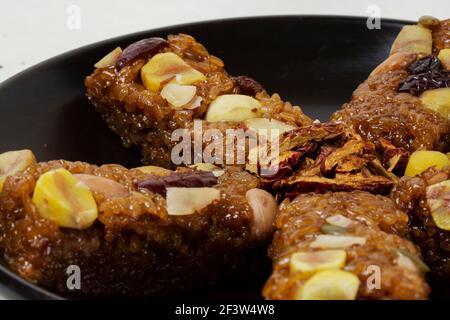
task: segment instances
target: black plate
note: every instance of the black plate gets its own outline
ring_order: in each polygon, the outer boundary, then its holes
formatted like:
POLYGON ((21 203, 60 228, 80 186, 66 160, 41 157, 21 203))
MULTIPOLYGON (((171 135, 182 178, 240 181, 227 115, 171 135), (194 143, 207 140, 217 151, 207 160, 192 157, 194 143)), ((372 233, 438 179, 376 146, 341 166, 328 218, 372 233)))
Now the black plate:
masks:
MULTIPOLYGON (((23 148, 31 148, 41 161, 62 158, 69 160, 81 160, 97 164, 108 163, 117 163, 127 166, 135 166, 140 164, 139 151, 123 149, 120 141, 107 127, 90 105, 84 95, 83 78, 93 71, 93 64, 116 46, 124 47, 139 39, 152 36, 164 37, 171 33, 188 33, 204 44, 211 53, 223 59, 230 74, 251 76, 261 82, 269 92, 278 92, 284 99, 300 105, 308 115, 324 120, 343 103, 349 99, 351 93, 388 54, 393 40, 406 21, 382 20, 380 30, 368 30, 365 18, 310 16, 281 16, 275 17, 241 18, 188 24, 142 32, 101 42, 72 51, 41 63, 0 84, 0 152, 23 148)), ((14 275, 4 267, 0 265, 0 281, 28 298, 57 298, 58 296, 34 286, 14 275)), ((259 297, 262 283, 252 287, 227 289, 216 288, 210 292, 203 292, 202 297, 259 297)))

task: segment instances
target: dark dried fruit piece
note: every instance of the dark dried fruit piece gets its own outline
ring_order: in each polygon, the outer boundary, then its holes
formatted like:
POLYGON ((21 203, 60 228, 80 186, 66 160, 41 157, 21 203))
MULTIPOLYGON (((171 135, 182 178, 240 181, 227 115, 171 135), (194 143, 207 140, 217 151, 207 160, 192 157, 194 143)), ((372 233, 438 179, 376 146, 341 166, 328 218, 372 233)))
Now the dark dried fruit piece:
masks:
POLYGON ((415 75, 411 75, 407 77, 405 81, 401 83, 398 92, 404 92, 409 93, 413 95, 418 96, 423 92, 427 90, 441 88, 450 87, 450 72, 441 70, 437 71, 432 71, 415 75))
POLYGON ((211 187, 217 184, 218 180, 216 176, 211 172, 203 171, 190 171, 188 172, 176 172, 172 174, 166 176, 162 176, 150 175, 145 178, 137 183, 137 188, 142 189, 146 189, 152 192, 165 196, 167 188, 172 187, 198 188, 201 187, 211 187))
POLYGON ((257 93, 265 90, 264 87, 255 80, 252 78, 245 76, 238 76, 233 78, 240 89, 240 93, 247 95, 255 96, 257 93))
POLYGON ((386 171, 378 160, 374 143, 364 141, 347 126, 339 122, 326 122, 292 130, 281 135, 279 147, 280 154, 279 161, 279 172, 273 177, 263 177, 262 183, 265 187, 270 188, 281 196, 285 195, 290 197, 307 192, 348 191, 361 190, 381 194, 385 194, 389 192, 397 178, 391 173, 386 171), (378 168, 374 168, 374 163, 378 164, 378 168))
POLYGON ((441 69, 441 65, 440 60, 434 55, 432 55, 418 60, 413 63, 408 67, 408 71, 412 74, 418 74, 434 70, 439 70, 441 69))
POLYGON ((360 171, 362 167, 366 166, 368 162, 375 158, 375 147, 372 143, 359 140, 349 140, 343 147, 336 150, 324 159, 321 165, 321 171, 324 176, 332 177, 336 173, 343 173, 360 171))
POLYGON ((156 37, 151 38, 143 39, 132 44, 125 48, 115 64, 116 69, 119 70, 123 68, 127 64, 137 58, 149 58, 156 54, 168 45, 167 41, 165 39, 156 37))
POLYGON ((353 134, 345 124, 337 122, 328 122, 324 123, 320 123, 295 129, 284 133, 280 135, 279 149, 280 153, 290 150, 297 150, 302 147, 313 142, 318 142, 322 143, 326 142, 335 144, 339 146, 347 141, 353 134))
POLYGON ((421 59, 413 63, 408 69, 411 73, 400 85, 398 91, 412 94, 417 96, 427 90, 441 88, 450 87, 450 72, 442 69, 441 63, 437 57, 433 55, 422 59, 421 59))
POLYGON ((382 164, 386 170, 395 174, 398 176, 403 176, 410 156, 409 152, 405 149, 401 147, 396 147, 389 142, 385 139, 381 138, 380 141, 381 148, 383 149, 382 156, 382 164))
POLYGON ((288 151, 284 152, 274 161, 270 162, 270 166, 264 174, 265 179, 274 180, 284 178, 288 176, 298 169, 304 157, 309 155, 317 150, 319 144, 312 142, 302 147, 298 148, 294 151, 288 151))
POLYGON ((293 176, 288 179, 278 181, 272 186, 275 191, 284 193, 289 197, 294 197, 300 193, 313 192, 318 192, 322 193, 332 191, 330 192, 343 191, 352 191, 357 190, 366 191, 377 194, 388 194, 392 187, 393 183, 391 180, 380 176, 368 176, 359 172, 358 174, 340 174, 332 179, 324 177, 312 176, 293 176))

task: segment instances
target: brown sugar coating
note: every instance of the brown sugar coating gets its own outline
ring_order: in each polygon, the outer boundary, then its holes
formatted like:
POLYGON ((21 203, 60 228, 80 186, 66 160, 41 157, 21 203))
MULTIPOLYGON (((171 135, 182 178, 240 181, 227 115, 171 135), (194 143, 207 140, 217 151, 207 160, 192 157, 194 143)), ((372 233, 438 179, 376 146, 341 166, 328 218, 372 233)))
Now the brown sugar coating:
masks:
MULTIPOLYGON (((228 167, 213 187, 220 190, 220 199, 193 214, 181 216, 168 215, 166 197, 136 187, 137 182, 150 176, 137 169, 130 170, 118 165, 95 166, 80 162, 61 161, 42 162, 30 167, 24 172, 7 178, 0 199, 0 224, 3 230, 0 243, 6 261, 14 271, 26 279, 48 288, 63 292, 68 292, 66 284, 67 276, 65 272, 69 265, 78 265, 81 270, 81 294, 102 295, 120 294, 133 295, 179 293, 191 289, 205 287, 231 276, 256 275, 261 269, 262 249, 271 232, 264 237, 256 237, 252 231, 254 214, 246 196, 246 191, 259 186, 259 180, 238 168, 228 167), (106 196, 98 192, 93 193, 99 212, 98 219, 90 228, 79 230, 60 227, 53 222, 41 217, 31 199, 37 179, 45 172, 60 167, 65 168, 75 175, 80 173, 104 177, 118 182, 130 192, 127 196, 106 196)), ((195 171, 188 168, 180 171, 195 171)))
POLYGON ((410 234, 413 241, 420 246, 424 258, 430 267, 434 278, 441 280, 450 281, 450 232, 437 227, 434 221, 429 208, 426 195, 427 187, 433 185, 442 181, 450 179, 450 167, 440 170, 430 168, 419 176, 402 178, 392 191, 391 196, 398 206, 408 214, 410 218, 410 234))
POLYGON ((276 232, 269 253, 274 262, 272 275, 266 283, 263 292, 264 297, 268 299, 295 299, 296 294, 307 280, 298 272, 291 272, 289 267, 290 259, 294 253, 315 251, 311 244, 318 235, 323 234, 323 226, 327 223, 326 219, 339 214, 353 221, 352 225, 346 228, 344 235, 362 237, 366 239, 365 244, 351 246, 345 249, 347 257, 343 270, 351 272, 361 280, 357 295, 357 299, 423 299, 427 298, 429 291, 422 272, 414 268, 408 270, 398 263, 397 249, 403 249, 413 255, 420 255, 414 244, 402 237, 406 235, 408 218, 406 214, 399 210, 391 200, 387 198, 360 191, 318 194, 311 193, 298 195, 293 201, 285 200, 280 207, 280 212, 275 221, 276 232), (370 265, 379 266, 381 271, 381 285, 379 289, 370 289, 366 284, 370 274, 367 270, 370 265))
POLYGON ((396 146, 405 148, 409 151, 420 149, 440 150, 444 151, 449 150, 450 132, 450 121, 433 111, 424 108, 419 98, 407 93, 401 93, 397 91, 400 83, 409 75, 406 69, 417 57, 413 54, 404 54, 400 53, 392 56, 374 71, 365 82, 360 85, 353 93, 351 101, 343 105, 342 109, 333 114, 332 119, 343 121, 350 124, 363 138, 373 142, 378 145, 381 138, 386 139, 396 146))
MULTIPOLYGON (((271 96, 259 86, 249 82, 246 78, 240 77, 232 78, 224 69, 224 63, 218 58, 209 54, 207 50, 191 36, 181 34, 168 36, 168 46, 161 52, 173 52, 195 69, 201 72, 206 76, 206 80, 195 83, 198 96, 202 98, 201 106, 197 108, 188 110, 175 110, 169 107, 168 102, 160 96, 159 91, 154 93, 145 89, 141 82, 140 70, 148 60, 136 59, 117 72, 114 66, 96 69, 85 81, 88 98, 102 116, 113 131, 120 136, 125 146, 133 146, 141 149, 145 162, 167 167, 172 165, 170 153, 174 144, 171 140, 171 133, 178 128, 192 128, 194 119, 203 120, 209 105, 214 99, 223 94, 251 94, 261 103, 264 117, 279 120, 289 124, 299 126, 310 123, 311 119, 303 114, 301 109, 281 100, 277 93, 271 96)), ((240 126, 238 122, 206 122, 203 127, 218 129, 222 132, 240 126)))

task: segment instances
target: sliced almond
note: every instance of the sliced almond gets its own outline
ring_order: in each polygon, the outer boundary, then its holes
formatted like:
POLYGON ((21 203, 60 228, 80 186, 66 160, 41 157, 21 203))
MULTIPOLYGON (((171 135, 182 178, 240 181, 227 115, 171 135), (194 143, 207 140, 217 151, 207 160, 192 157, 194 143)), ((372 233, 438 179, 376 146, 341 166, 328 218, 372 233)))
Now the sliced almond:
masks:
POLYGON ((228 94, 217 97, 210 105, 206 115, 206 121, 212 122, 225 121, 240 122, 252 118, 256 118, 262 116, 260 102, 254 98, 249 96, 237 94, 228 94))
POLYGON ((398 252, 397 253, 397 257, 396 264, 402 268, 411 271, 417 271, 417 268, 416 265, 412 262, 413 261, 404 255, 398 252))
POLYGON ((198 96, 196 96, 190 103, 184 106, 183 105, 183 109, 185 109, 192 110, 197 108, 200 107, 203 100, 203 98, 198 96))
POLYGON ((419 25, 408 25, 404 26, 393 43, 391 51, 391 55, 398 52, 408 52, 415 53, 421 55, 430 55, 432 52, 432 35, 430 30, 426 28, 419 25))
POLYGON ((91 191, 99 194, 106 198, 117 197, 124 197, 129 194, 129 190, 125 187, 119 183, 113 180, 102 177, 89 174, 74 174, 74 176, 88 186, 91 191))
POLYGON ((167 194, 166 198, 167 204, 167 210, 169 215, 188 215, 193 214, 198 211, 206 207, 215 201, 220 199, 220 191, 217 189, 208 187, 194 188, 180 188, 177 187, 173 188, 167 188, 167 194))
POLYGON ((11 151, 0 154, 0 192, 3 188, 3 185, 7 177, 9 176, 25 170, 36 163, 36 160, 33 153, 29 150, 25 150, 11 151))
POLYGON ((397 249, 397 253, 398 257, 397 259, 397 263, 400 267, 413 271, 429 272, 430 270, 427 264, 426 264, 418 257, 412 254, 408 251, 403 249, 397 249))
POLYGON ((336 215, 331 216, 327 218, 326 217, 326 222, 332 225, 344 228, 346 228, 353 224, 354 222, 354 221, 342 215, 338 214, 336 215))
POLYGON ((181 85, 174 83, 168 83, 161 91, 161 96, 168 101, 170 105, 176 109, 178 109, 183 106, 187 105, 194 97, 196 93, 197 89, 195 86, 189 85, 181 85))
POLYGON ((225 172, 224 170, 216 170, 212 171, 212 172, 215 177, 219 177, 223 175, 225 172))
POLYGON ((350 247, 354 245, 363 245, 366 243, 366 239, 363 237, 354 236, 336 235, 318 235, 313 242, 309 243, 311 248, 334 249, 344 249, 350 247))
POLYGON ((105 68, 114 65, 122 53, 122 49, 119 47, 117 47, 106 55, 93 66, 96 68, 105 68))

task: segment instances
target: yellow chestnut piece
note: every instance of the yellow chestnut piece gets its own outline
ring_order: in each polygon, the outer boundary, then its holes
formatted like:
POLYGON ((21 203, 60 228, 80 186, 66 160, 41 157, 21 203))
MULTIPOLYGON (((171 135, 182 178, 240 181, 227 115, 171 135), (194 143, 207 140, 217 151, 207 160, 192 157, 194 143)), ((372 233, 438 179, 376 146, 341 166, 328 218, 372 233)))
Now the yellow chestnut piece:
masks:
POLYGON ((344 267, 346 260, 346 250, 321 250, 323 251, 303 252, 299 252, 295 253, 291 256, 290 263, 290 272, 301 272, 307 275, 310 275, 316 272, 331 269, 340 269, 344 267))
POLYGON ((301 300, 355 300, 360 284, 359 278, 355 275, 349 272, 341 270, 324 270, 326 271, 321 271, 315 274, 309 279, 305 283, 300 289, 296 296, 296 299, 301 300))
POLYGON ((440 88, 436 89, 424 91, 420 97, 421 102, 425 107, 430 109, 440 114, 444 117, 450 120, 450 88, 440 88))
POLYGON ((40 176, 35 187, 32 199, 32 203, 35 205, 38 212, 42 217, 52 221, 61 227, 76 229, 85 229, 92 225, 98 216, 97 206, 92 193, 88 187, 82 181, 78 179, 67 170, 63 168, 53 170, 49 171, 40 176))
POLYGON ((446 48, 448 49, 441 49, 438 55, 438 59, 439 59, 442 65, 446 70, 450 70, 450 48, 446 48))
POLYGON ((246 95, 234 94, 226 94, 218 97, 210 104, 206 116, 206 121, 212 122, 225 121, 239 122, 254 118, 258 118, 262 116, 261 105, 259 101, 252 97, 246 95))
POLYGON ((189 85, 199 81, 202 81, 206 79, 205 75, 193 68, 180 57, 174 53, 170 52, 165 53, 159 53, 152 57, 141 69, 141 77, 145 88, 153 92, 157 92, 159 89, 162 83, 169 81, 182 85, 189 85))
POLYGON ((422 26, 418 25, 408 25, 403 27, 394 42, 391 49, 391 55, 398 52, 409 52, 418 54, 423 55, 430 55, 432 52, 432 35, 430 30, 422 26))
POLYGON ((405 176, 413 176, 417 175, 421 173, 432 166, 436 166, 437 170, 450 165, 450 161, 449 157, 445 154, 437 151, 419 150, 412 153, 409 159, 405 172, 405 176))
POLYGON ((151 174, 159 176, 166 176, 172 173, 173 173, 173 171, 162 167, 149 165, 150 166, 144 166, 133 168, 147 174, 151 174))
POLYGON ((446 180, 441 182, 427 187, 426 195, 427 203, 429 209, 431 213, 433 220, 438 228, 443 230, 450 231, 450 180, 446 180))
POLYGON ((3 185, 7 177, 14 174, 25 170, 36 162, 34 155, 30 150, 26 150, 10 151, 0 154, 0 192, 3 188, 3 185))

